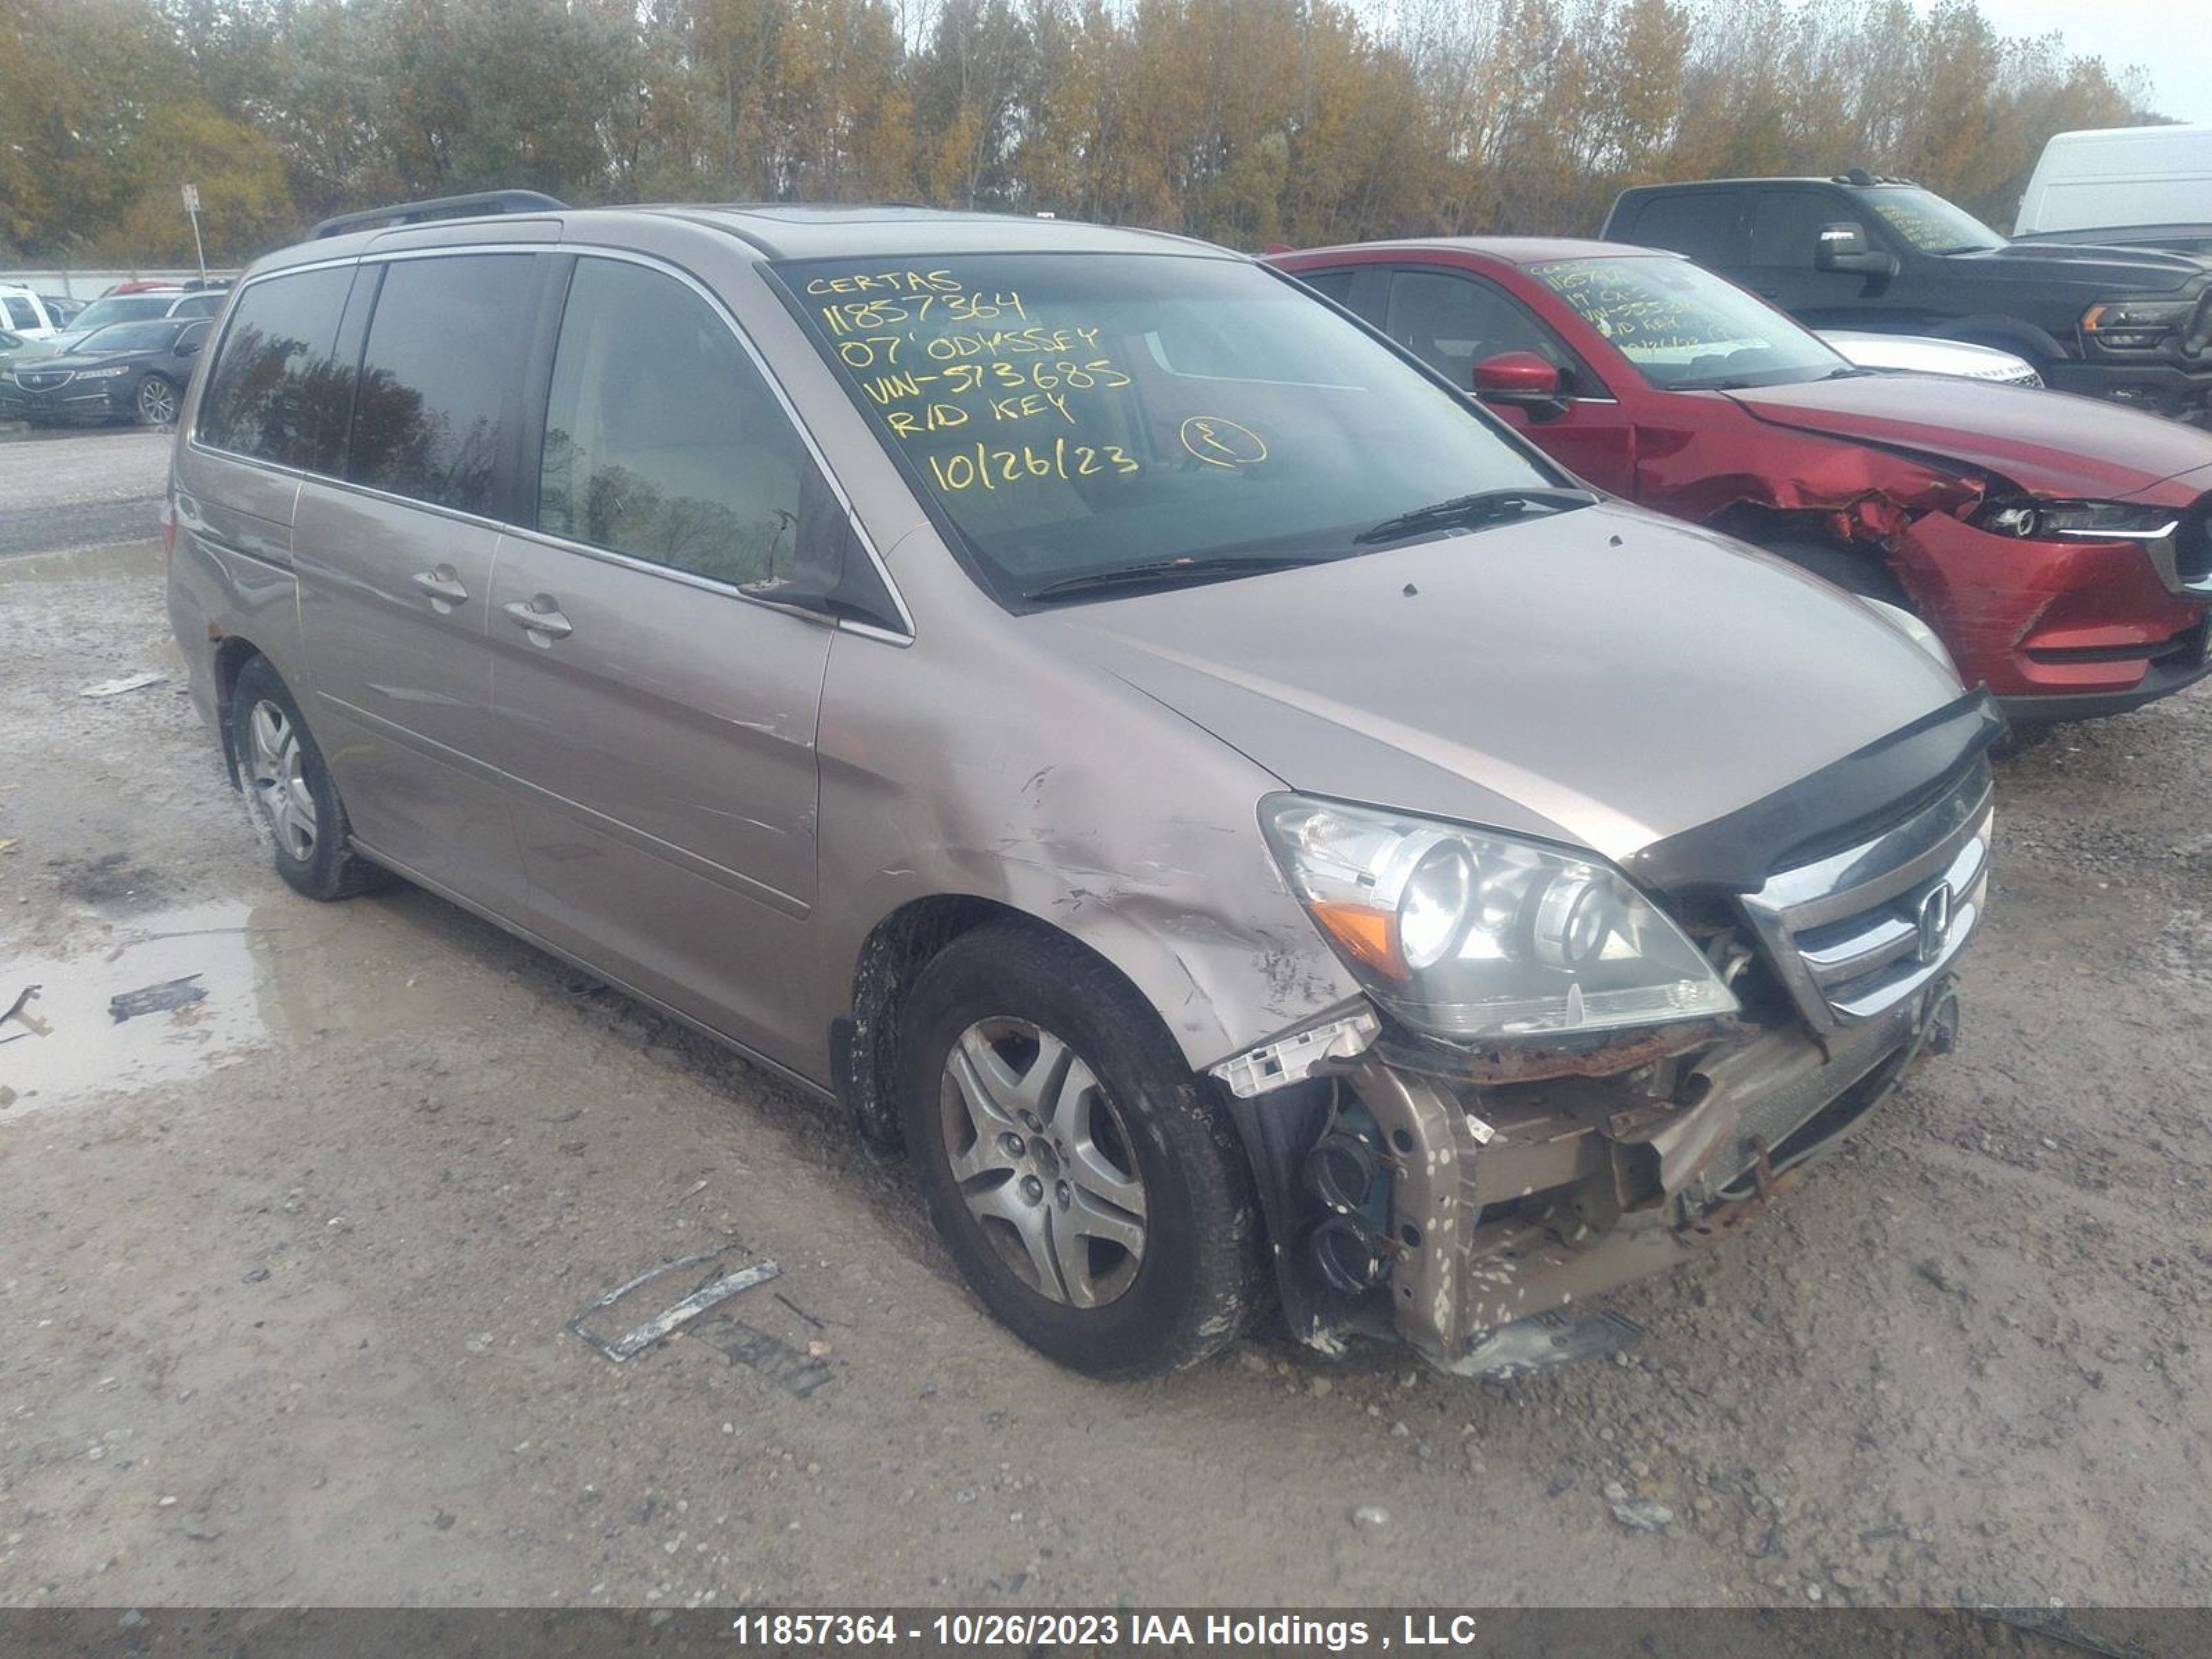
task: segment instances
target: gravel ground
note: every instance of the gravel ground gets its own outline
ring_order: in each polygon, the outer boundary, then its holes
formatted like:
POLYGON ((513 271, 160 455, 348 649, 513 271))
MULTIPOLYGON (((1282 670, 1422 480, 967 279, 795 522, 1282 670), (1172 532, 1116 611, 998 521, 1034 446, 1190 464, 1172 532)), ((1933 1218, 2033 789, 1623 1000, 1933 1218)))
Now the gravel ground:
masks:
POLYGON ((34 431, 18 423, 0 422, 0 556, 125 541, 152 534, 167 475, 167 434, 136 428, 56 429, 34 431))
MULTIPOLYGON (((1967 1035, 1752 1234, 1615 1299, 1650 1335, 1622 1358, 1504 1387, 1451 1381, 1379 1348, 1334 1364, 1264 1329, 1212 1364, 1161 1384, 1105 1388, 1052 1369, 991 1324, 951 1274, 902 1170, 869 1164, 830 1113, 445 904, 410 890, 325 908, 295 899, 267 872, 181 687, 163 613, 156 544, 0 558, 0 1005, 34 981, 47 1036, 0 1048, 0 1603, 685 1604, 741 1598, 791 1603, 2201 1604, 2212 1598, 2207 1457, 2212 962, 2212 690, 2062 735, 2002 769, 1995 912, 1966 972, 1967 1035), (586 1302, 658 1261, 709 1249, 775 1260, 782 1275, 620 1366, 564 1328, 586 1302), (201 1001, 114 1025, 110 994, 197 972, 201 1001), (1613 1518, 1616 1495, 1654 1498, 1672 1518, 1647 1533, 1613 1518), (168 683, 104 700, 80 689, 143 670, 168 683)), ((143 504, 161 467, 157 435, 120 433, 0 447, 0 522, 49 506, 53 544, 99 540, 114 502, 143 504)))

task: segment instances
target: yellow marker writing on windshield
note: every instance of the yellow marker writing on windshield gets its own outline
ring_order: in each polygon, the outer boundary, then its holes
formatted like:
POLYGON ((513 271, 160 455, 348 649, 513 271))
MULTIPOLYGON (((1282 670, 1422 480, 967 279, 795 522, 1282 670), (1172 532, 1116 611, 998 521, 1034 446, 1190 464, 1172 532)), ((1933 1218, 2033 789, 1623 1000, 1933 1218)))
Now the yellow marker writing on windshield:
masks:
POLYGON ((1188 453, 1204 464, 1228 468, 1255 465, 1267 459, 1268 451, 1264 441, 1248 428, 1223 417, 1194 416, 1182 422, 1179 438, 1188 453))

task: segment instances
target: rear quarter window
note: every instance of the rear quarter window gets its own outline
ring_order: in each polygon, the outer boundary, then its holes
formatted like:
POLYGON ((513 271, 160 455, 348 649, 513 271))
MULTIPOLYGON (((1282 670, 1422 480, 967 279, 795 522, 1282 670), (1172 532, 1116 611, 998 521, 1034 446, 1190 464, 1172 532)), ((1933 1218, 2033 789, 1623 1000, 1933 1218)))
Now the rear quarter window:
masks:
POLYGON ((199 406, 198 437, 210 447, 304 471, 336 472, 352 389, 353 365, 334 361, 334 344, 354 271, 348 267, 264 278, 245 288, 221 342, 199 406))

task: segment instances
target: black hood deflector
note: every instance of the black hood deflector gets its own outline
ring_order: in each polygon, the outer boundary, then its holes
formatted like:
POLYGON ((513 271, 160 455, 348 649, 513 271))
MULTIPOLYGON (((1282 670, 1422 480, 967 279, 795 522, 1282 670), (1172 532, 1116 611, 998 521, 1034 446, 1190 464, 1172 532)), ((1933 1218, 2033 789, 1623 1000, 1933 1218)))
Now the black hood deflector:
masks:
POLYGON ((1670 894, 1743 893, 1757 890, 1776 870, 1806 862, 1869 838, 1942 793, 1968 768, 1978 764, 2006 725, 1985 690, 1978 690, 1756 801, 1717 819, 1653 843, 1625 860, 1626 872, 1640 884, 1670 894))

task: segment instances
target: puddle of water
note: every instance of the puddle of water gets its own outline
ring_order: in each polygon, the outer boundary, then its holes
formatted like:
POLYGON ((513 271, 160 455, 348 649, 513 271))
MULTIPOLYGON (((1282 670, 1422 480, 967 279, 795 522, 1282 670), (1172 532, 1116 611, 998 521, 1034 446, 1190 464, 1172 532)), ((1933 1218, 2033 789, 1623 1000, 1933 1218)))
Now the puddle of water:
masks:
POLYGON ((166 567, 159 540, 80 548, 67 551, 12 556, 0 561, 0 587, 25 583, 93 580, 112 581, 144 581, 163 578, 166 567))
POLYGON ((84 945, 62 956, 33 957, 0 947, 0 1011, 29 984, 42 988, 17 1018, 0 1024, 0 1089, 13 1090, 15 1099, 0 1109, 0 1122, 15 1121, 27 1111, 185 1079, 265 1048, 337 1031, 368 1032, 431 1018, 439 995, 435 987, 409 982, 424 943, 405 914, 370 902, 328 906, 273 896, 262 902, 217 902, 148 913, 106 930, 88 927, 84 945), (110 999, 189 975, 204 995, 185 1006, 116 1021, 110 999))

